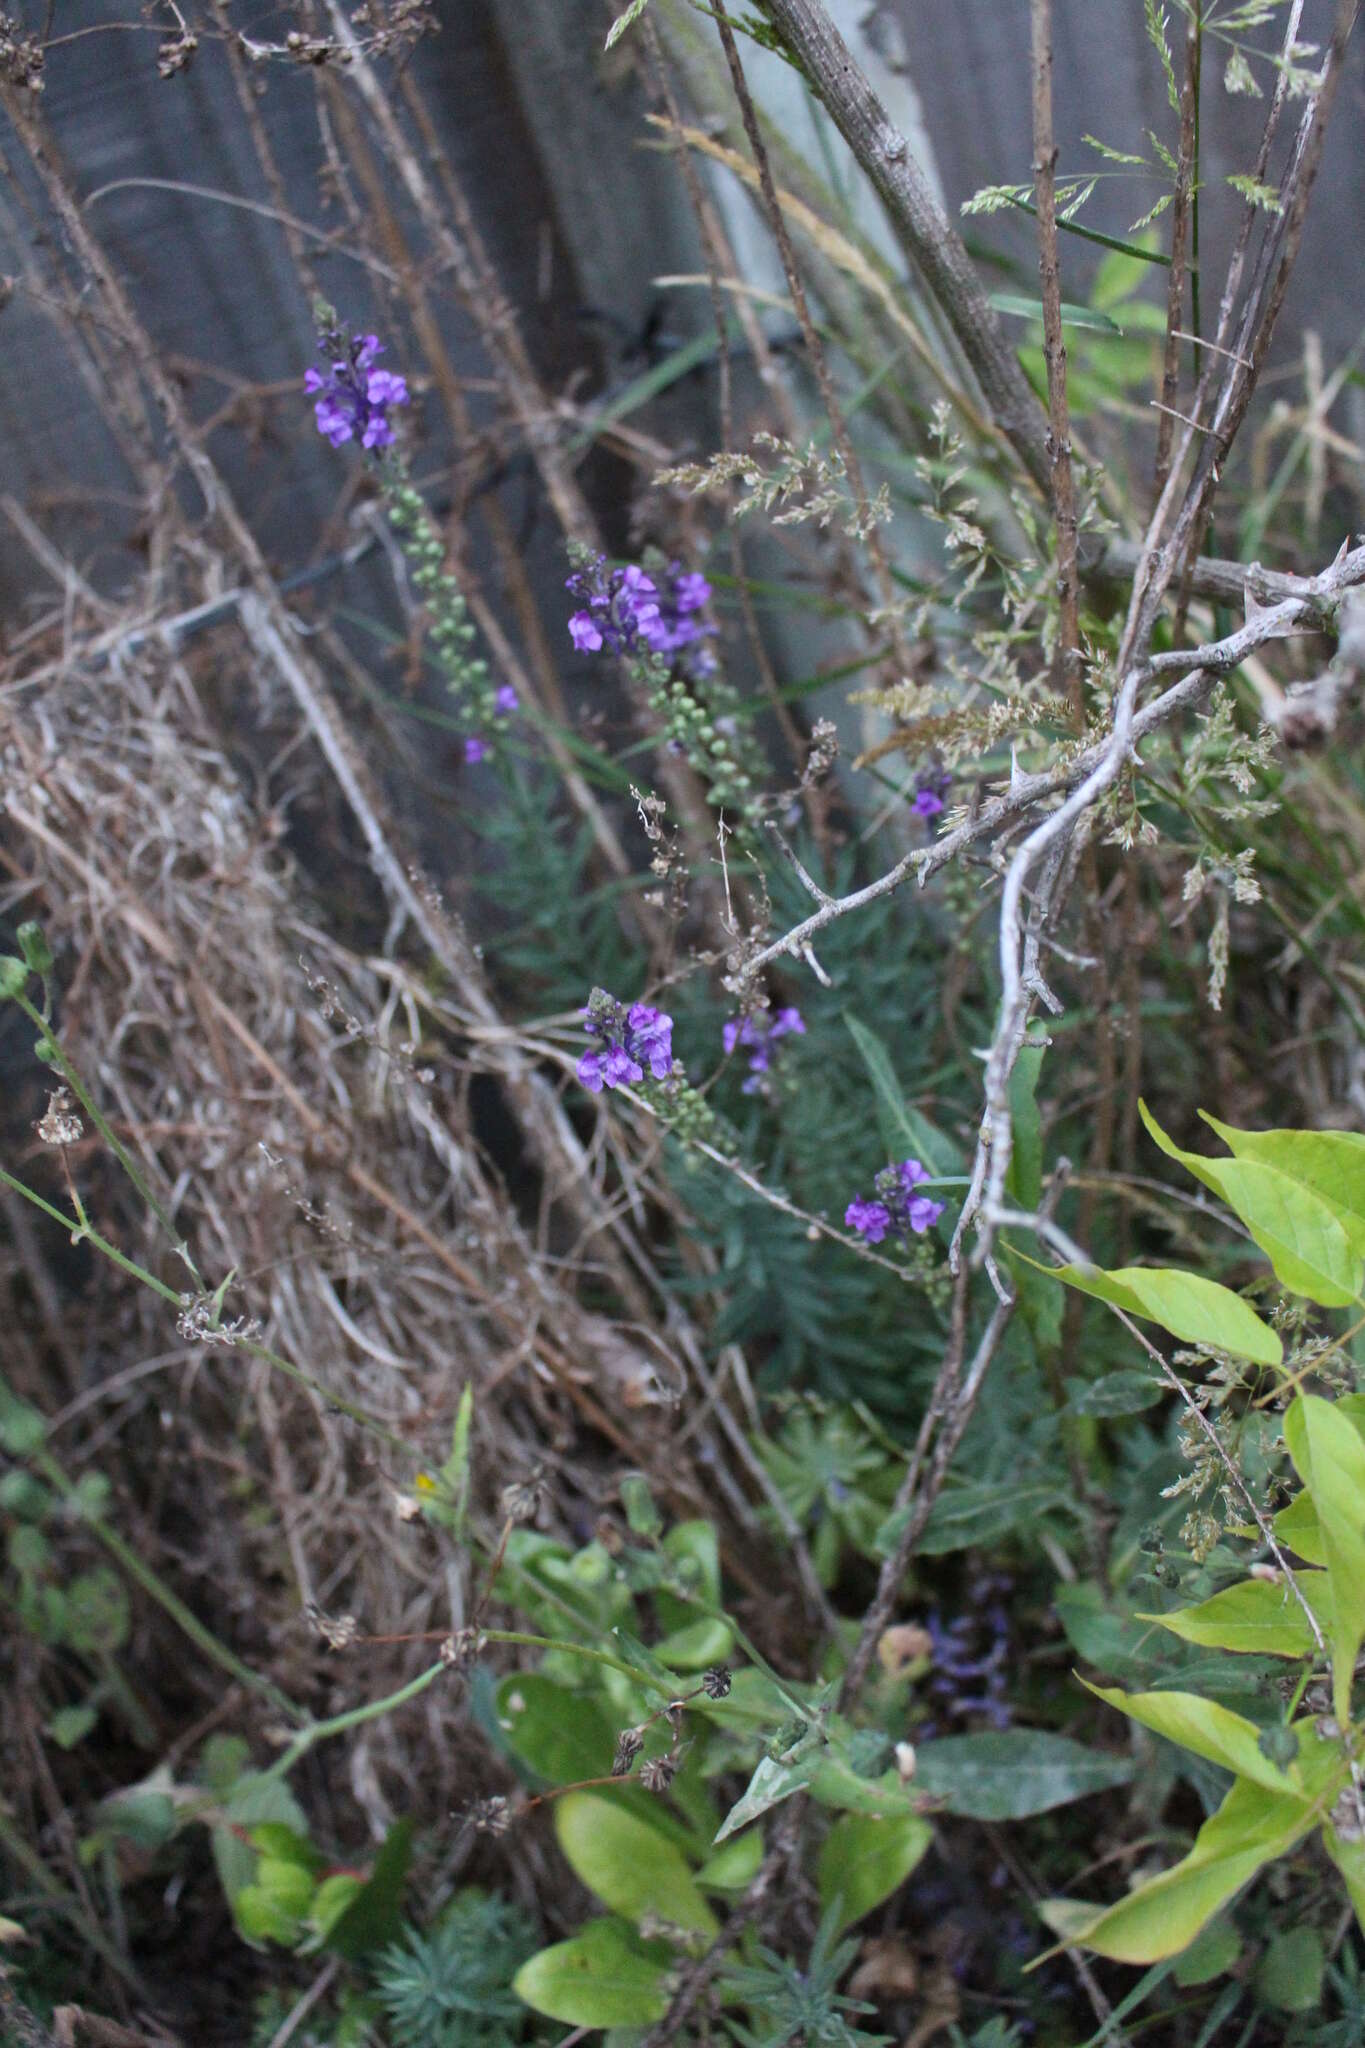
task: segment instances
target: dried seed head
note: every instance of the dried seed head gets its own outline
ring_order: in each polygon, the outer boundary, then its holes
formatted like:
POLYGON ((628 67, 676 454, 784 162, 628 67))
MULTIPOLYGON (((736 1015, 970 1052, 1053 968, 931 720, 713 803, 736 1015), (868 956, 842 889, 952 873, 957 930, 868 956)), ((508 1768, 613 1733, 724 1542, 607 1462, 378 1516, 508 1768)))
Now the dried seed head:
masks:
POLYGON ((618 1737, 612 1765, 612 1776, 627 1776, 644 1746, 642 1733, 636 1728, 631 1728, 623 1731, 618 1737))
POLYGON ((716 1701, 726 1698, 731 1692, 733 1680, 731 1671, 724 1664, 710 1668, 704 1673, 702 1683, 703 1690, 709 1699, 716 1701))
POLYGON ((678 1758, 671 1755, 647 1760, 641 1765, 638 1775, 638 1781, 645 1790, 655 1793, 661 1793, 668 1790, 678 1769, 678 1758))
POLYGON ((515 1524, 535 1521, 541 1510, 545 1493, 543 1467, 535 1467, 525 1481, 514 1482, 503 1489, 500 1496, 502 1510, 507 1519, 515 1524))
POLYGON ((339 1651, 353 1644, 358 1634, 358 1623, 355 1614, 346 1613, 336 1617, 328 1617, 311 1601, 305 1605, 305 1616, 310 1625, 333 1651, 339 1651))
POLYGON ((510 1829, 512 1817, 508 1800, 500 1795, 494 1795, 471 1803, 464 1816, 465 1824, 477 1833, 500 1837, 510 1829))
POLYGON ((77 1144, 83 1135, 83 1126, 80 1118, 74 1111, 69 1090, 62 1086, 49 1094, 46 1113, 36 1126, 38 1136, 44 1144, 59 1148, 77 1144))
POLYGON ((486 1639, 480 1630, 472 1627, 464 1627, 446 1636, 440 1644, 439 1653, 441 1662, 455 1672, 463 1671, 475 1662, 485 1645, 486 1639))

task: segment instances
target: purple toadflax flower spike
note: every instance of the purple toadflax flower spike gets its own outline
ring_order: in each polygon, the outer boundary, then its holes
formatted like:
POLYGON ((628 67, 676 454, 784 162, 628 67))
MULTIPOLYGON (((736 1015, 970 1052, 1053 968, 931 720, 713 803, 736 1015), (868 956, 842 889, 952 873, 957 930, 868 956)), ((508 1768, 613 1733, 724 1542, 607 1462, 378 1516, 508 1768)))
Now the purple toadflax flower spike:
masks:
POLYGON ((923 1235, 943 1214, 944 1204, 916 1191, 931 1177, 918 1160, 909 1159, 881 1170, 874 1183, 874 1200, 866 1203, 858 1196, 848 1206, 844 1219, 847 1226, 861 1234, 869 1244, 880 1243, 889 1233, 907 1245, 911 1235, 923 1235))
POLYGON ((315 400, 315 415, 319 432, 336 448, 355 438, 365 450, 386 447, 394 441, 394 432, 387 416, 389 407, 409 404, 409 393, 404 377, 372 366, 384 349, 374 334, 347 338, 337 330, 326 335, 326 345, 345 350, 345 356, 332 355, 325 374, 313 368, 305 373, 304 388, 315 400))
POLYGON ((667 1082, 673 1077, 672 1017, 642 1002, 627 1006, 606 991, 595 987, 583 1012, 585 1033, 600 1043, 583 1054, 577 1070, 580 1082, 593 1093, 644 1081, 646 1068, 655 1080, 667 1082))

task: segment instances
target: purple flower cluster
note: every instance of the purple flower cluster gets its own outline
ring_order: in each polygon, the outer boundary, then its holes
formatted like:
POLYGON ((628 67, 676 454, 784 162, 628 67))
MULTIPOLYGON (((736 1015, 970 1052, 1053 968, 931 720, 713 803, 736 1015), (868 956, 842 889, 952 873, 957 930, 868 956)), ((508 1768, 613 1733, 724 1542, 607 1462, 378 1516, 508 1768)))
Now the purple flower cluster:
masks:
POLYGON ((582 604, 568 622, 574 646, 581 651, 635 652, 641 645, 658 654, 674 653, 715 630, 697 616, 712 598, 711 586, 699 572, 683 573, 679 563, 672 564, 660 582, 636 564, 607 571, 605 557, 598 556, 567 579, 566 587, 582 604))
POLYGON ((762 1077, 770 1070, 773 1044, 789 1033, 804 1035, 806 1026, 798 1010, 788 1006, 774 1014, 764 1013, 759 1017, 729 1018, 723 1026, 723 1041, 725 1053, 730 1056, 738 1045, 749 1049, 749 1076, 743 1084, 742 1092, 753 1093, 760 1091, 764 1085, 762 1077))
POLYGON ((672 1017, 642 1002, 627 1006, 601 988, 594 988, 583 1013, 585 1034, 601 1043, 585 1052, 577 1068, 579 1081, 593 1093, 643 1081, 646 1067, 654 1079, 665 1082, 673 1075, 672 1017))
MULTIPOLYGON (((1006 1672, 1010 1651, 1010 1621, 1000 1596, 1010 1590, 1012 1582, 1007 1575, 980 1575, 967 1588, 971 1606, 945 1627, 938 1609, 929 1616, 927 1626, 932 1645, 934 1674, 927 1686, 939 1713, 956 1722, 984 1716, 996 1730, 1011 1725, 1012 1711, 1006 1696, 1006 1672)), ((936 1722, 915 1729, 917 1739, 926 1740, 939 1731, 936 1722)))
POLYGON ((936 1222, 945 1205, 917 1192, 918 1186, 932 1178, 918 1160, 908 1159, 897 1165, 890 1165, 879 1173, 874 1183, 874 1199, 868 1202, 856 1196, 845 1212, 845 1224, 860 1233, 868 1244, 879 1244, 890 1234, 906 1242, 911 1234, 922 1235, 936 1222))
POLYGON ((917 791, 911 807, 917 814, 926 819, 937 815, 944 810, 946 793, 951 785, 951 777, 940 771, 930 771, 920 774, 917 780, 917 791))
MULTIPOLYGON (((305 373, 305 391, 316 396, 315 413, 318 429, 336 448, 357 437, 366 450, 389 446, 395 437, 387 415, 389 407, 410 402, 404 377, 372 366, 383 349, 376 335, 355 336, 345 343, 346 357, 329 361, 326 375, 312 368, 305 373)), ((335 343, 342 338, 333 332, 326 338, 335 343)))

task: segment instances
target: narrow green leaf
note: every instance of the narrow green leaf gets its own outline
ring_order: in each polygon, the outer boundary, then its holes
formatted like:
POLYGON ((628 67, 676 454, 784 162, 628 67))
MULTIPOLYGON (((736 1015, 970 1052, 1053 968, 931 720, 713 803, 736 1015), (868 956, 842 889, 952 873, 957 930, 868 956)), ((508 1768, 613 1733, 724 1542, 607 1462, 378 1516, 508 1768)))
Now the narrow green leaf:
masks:
POLYGON ((1318 1396, 1299 1395, 1285 1415, 1284 1432, 1290 1454, 1316 1508, 1331 1586, 1333 1615, 1332 1640, 1335 1713, 1343 1723, 1349 1722, 1352 1674, 1365 1632, 1365 1445, 1351 1422, 1337 1412, 1334 1404, 1318 1396))
POLYGON ((810 1783, 821 1761, 822 1748, 814 1748, 785 1763, 767 1756, 761 1758, 753 1773, 746 1791, 730 1810, 713 1839, 717 1845, 810 1783))
POLYGON ((560 1846, 577 1875, 612 1911, 636 1923, 647 1916, 667 1921, 710 1938, 718 1931, 718 1923, 698 1890, 686 1861, 676 1846, 652 1825, 606 1800, 586 1792, 572 1792, 555 1802, 555 1823, 560 1846))
POLYGON ((1252 1159, 1217 1160, 1183 1150, 1160 1129, 1144 1103, 1139 1105, 1144 1124, 1158 1146, 1221 1197, 1240 1219, 1285 1286, 1323 1306, 1338 1307, 1354 1304, 1360 1293, 1362 1261, 1330 1205, 1310 1188, 1276 1168, 1252 1159))
MULTIPOLYGON (((1188 1642, 1202 1646, 1263 1655, 1302 1657, 1314 1655, 1316 1643, 1306 1615, 1288 1585, 1256 1579, 1233 1585, 1197 1605, 1162 1614, 1140 1614, 1137 1619, 1154 1622, 1188 1642)), ((1325 1572, 1304 1572, 1296 1575, 1298 1586, 1326 1634, 1330 1630, 1332 1618, 1331 1588, 1325 1572)))
MULTIPOLYGON (((1063 302, 1061 308, 1062 324, 1083 329, 1093 329, 1117 335, 1123 331, 1106 313, 1094 308, 1063 302)), ((1043 309, 1041 300, 1010 292, 994 292, 989 295, 989 302, 996 311, 1013 316, 1027 318, 1042 323, 1043 309)))
POLYGON ((878 1036, 849 1012, 844 1012, 844 1021, 867 1068, 877 1100, 879 1131, 888 1153, 894 1154, 904 1146, 934 1177, 958 1173, 962 1165, 960 1151, 907 1101, 886 1047, 878 1036))
POLYGON ((1008 1181, 1013 1197, 1020 1207, 1030 1212, 1036 1210, 1041 1195, 1042 1173, 1042 1125, 1035 1094, 1046 1047, 1026 1040, 1018 1055, 1010 1083, 1010 1105, 1013 1142, 1008 1181))
POLYGON ((919 1748, 915 1787, 938 1800, 951 1812, 986 1821, 1020 1819, 1132 1780, 1136 1769, 1133 1759, 1095 1750, 1052 1732, 1018 1729, 940 1738, 919 1748))
POLYGON ((662 2018, 668 2007, 668 1963, 645 1950, 622 1920, 606 1918, 590 1921, 576 1938, 542 1949, 528 1959, 514 1977, 512 1989, 534 2011, 571 2027, 602 2028, 649 2025, 662 2018))
POLYGON ((919 1863, 933 1840, 933 1830, 925 1819, 911 1813, 878 1819, 849 1813, 834 1824, 821 1847, 817 1869, 821 1914, 833 1914, 836 1936, 892 1895, 919 1863))

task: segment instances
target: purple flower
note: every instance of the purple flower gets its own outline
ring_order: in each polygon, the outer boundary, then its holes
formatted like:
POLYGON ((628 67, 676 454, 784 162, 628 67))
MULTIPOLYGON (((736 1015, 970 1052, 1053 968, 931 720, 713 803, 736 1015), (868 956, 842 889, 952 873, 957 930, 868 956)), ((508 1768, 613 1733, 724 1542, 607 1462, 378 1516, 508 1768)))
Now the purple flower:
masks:
POLYGON ((847 1226, 859 1232, 870 1245, 880 1243, 891 1229, 893 1220, 890 1211, 880 1202, 866 1202, 856 1197, 848 1206, 844 1220, 847 1226))
POLYGON ((349 338, 334 332, 326 337, 327 344, 347 350, 340 360, 333 353, 325 374, 310 368, 304 378, 304 390, 315 398, 314 410, 318 430, 336 448, 357 437, 366 450, 390 445, 395 437, 387 415, 389 407, 409 404, 409 391, 402 375, 370 367, 383 348, 374 334, 349 338))
POLYGON ((484 740, 475 734, 466 738, 464 742, 464 757, 467 764, 472 765, 479 763, 487 756, 488 748, 484 740))
POLYGON ((608 571, 605 557, 598 555, 568 578, 566 587, 582 601, 582 608, 571 617, 568 626, 576 648, 593 652, 605 647, 614 653, 635 653, 642 644, 657 654, 669 654, 688 646, 715 630, 692 616, 710 601, 712 587, 700 573, 683 574, 678 563, 671 564, 662 585, 642 567, 633 564, 608 571))
POLYGON ((515 688, 509 684, 503 684, 496 693, 494 703, 496 712, 501 715, 509 715, 519 708, 519 697, 515 688))
POLYGON ((883 1169, 877 1176, 874 1185, 875 1200, 867 1203, 856 1197, 846 1211, 845 1222, 864 1236, 869 1243, 879 1243, 889 1232, 907 1244, 910 1235, 923 1235, 943 1214, 944 1204, 916 1191, 932 1177, 918 1160, 909 1159, 883 1169))
POLYGON ((926 819, 936 816, 944 810, 946 793, 951 785, 951 777, 944 772, 932 769, 922 772, 917 779, 917 790, 911 806, 915 813, 926 819))
POLYGON ((749 1076, 742 1085, 742 1093, 757 1093, 764 1087, 762 1076, 771 1069, 773 1043, 789 1033, 805 1034, 805 1026, 798 1010, 789 1006, 775 1014, 761 1013, 757 1016, 729 1018, 723 1025, 722 1038, 725 1054, 732 1055, 738 1044, 750 1049, 749 1076))
POLYGON ((669 1082, 673 1076, 672 1017, 641 1001, 627 1007, 606 991, 595 988, 583 1013, 585 1034, 603 1042, 601 1049, 591 1047, 579 1061, 578 1078, 593 1093, 643 1081, 646 1067, 655 1080, 669 1082))

